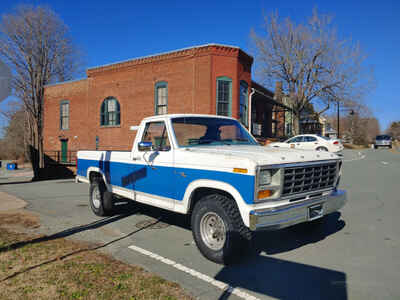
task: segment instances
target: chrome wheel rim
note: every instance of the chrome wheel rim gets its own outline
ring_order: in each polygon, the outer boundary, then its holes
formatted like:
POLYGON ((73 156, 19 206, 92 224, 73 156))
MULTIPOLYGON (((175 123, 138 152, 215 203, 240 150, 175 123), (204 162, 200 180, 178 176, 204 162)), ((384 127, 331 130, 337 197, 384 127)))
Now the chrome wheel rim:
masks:
POLYGON ((101 200, 100 191, 98 187, 97 186, 93 189, 92 196, 92 201, 93 205, 96 209, 100 208, 101 200))
POLYGON ((204 242, 210 249, 214 250, 218 250, 222 249, 225 243, 226 237, 226 228, 224 223, 221 217, 217 214, 213 212, 208 212, 201 218, 200 223, 200 231, 201 237, 204 242))

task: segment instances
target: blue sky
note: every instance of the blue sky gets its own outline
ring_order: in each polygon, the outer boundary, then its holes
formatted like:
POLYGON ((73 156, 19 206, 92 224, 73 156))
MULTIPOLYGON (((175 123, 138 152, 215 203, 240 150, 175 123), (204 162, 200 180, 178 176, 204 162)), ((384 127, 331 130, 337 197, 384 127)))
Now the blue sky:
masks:
MULTIPOLYGON (((383 130, 387 128, 391 121, 400 120, 400 86, 398 82, 400 67, 400 1, 393 0, 321 1, 298 0, 274 1, 259 1, 255 0, 245 1, 210 1, 206 0, 198 1, 117 1, 91 0, 81 1, 35 0, 25 1, 1 0, 0 5, 0 14, 9 13, 17 3, 34 4, 45 4, 51 7, 69 27, 75 43, 86 55, 86 67, 94 66, 201 44, 216 43, 239 46, 245 51, 252 55, 249 35, 251 28, 261 33, 264 15, 276 10, 282 18, 289 16, 296 21, 303 22, 311 13, 313 8, 317 7, 319 12, 334 15, 333 21, 340 35, 360 42, 363 49, 368 55, 368 64, 374 67, 377 86, 374 91, 367 96, 365 101, 379 121, 383 130)), ((0 104, 0 110, 5 108, 6 102, 0 104)), ((0 120, 0 126, 4 126, 4 120, 0 120)))

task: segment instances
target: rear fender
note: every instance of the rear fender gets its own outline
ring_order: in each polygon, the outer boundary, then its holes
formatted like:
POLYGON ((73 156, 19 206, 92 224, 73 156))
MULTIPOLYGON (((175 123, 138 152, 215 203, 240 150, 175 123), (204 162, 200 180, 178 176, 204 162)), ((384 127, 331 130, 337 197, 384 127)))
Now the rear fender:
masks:
POLYGON ((90 182, 90 175, 92 172, 100 174, 101 178, 102 176, 103 182, 104 182, 106 186, 108 191, 112 191, 111 186, 107 180, 105 175, 100 168, 96 167, 89 167, 87 171, 87 178, 90 182))

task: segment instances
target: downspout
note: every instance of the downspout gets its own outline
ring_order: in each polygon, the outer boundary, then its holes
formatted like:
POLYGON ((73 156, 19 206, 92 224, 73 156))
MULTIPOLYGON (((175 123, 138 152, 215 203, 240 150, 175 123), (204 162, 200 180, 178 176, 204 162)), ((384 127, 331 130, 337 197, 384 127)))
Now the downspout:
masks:
POLYGON ((251 93, 249 95, 249 103, 248 108, 249 106, 248 113, 249 114, 248 117, 249 131, 252 135, 252 97, 255 92, 256 92, 254 88, 251 88, 251 93))

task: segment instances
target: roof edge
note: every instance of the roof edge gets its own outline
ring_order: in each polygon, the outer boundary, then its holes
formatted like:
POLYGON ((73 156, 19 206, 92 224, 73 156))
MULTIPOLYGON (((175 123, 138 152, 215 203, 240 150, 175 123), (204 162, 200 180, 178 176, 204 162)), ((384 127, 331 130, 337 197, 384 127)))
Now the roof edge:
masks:
POLYGON ((88 78, 77 78, 79 79, 74 79, 61 82, 60 82, 49 84, 44 85, 44 87, 50 87, 64 84, 77 82, 80 81, 86 80, 88 78))
POLYGON ((131 58, 129 59, 119 61, 107 64, 95 66, 87 68, 87 72, 88 71, 96 69, 108 67, 133 61, 156 57, 170 54, 183 51, 201 48, 216 46, 217 47, 223 47, 241 50, 243 52, 249 56, 252 57, 237 46, 213 43, 207 43, 209 44, 205 44, 196 46, 187 47, 179 49, 163 52, 144 56, 131 58))

